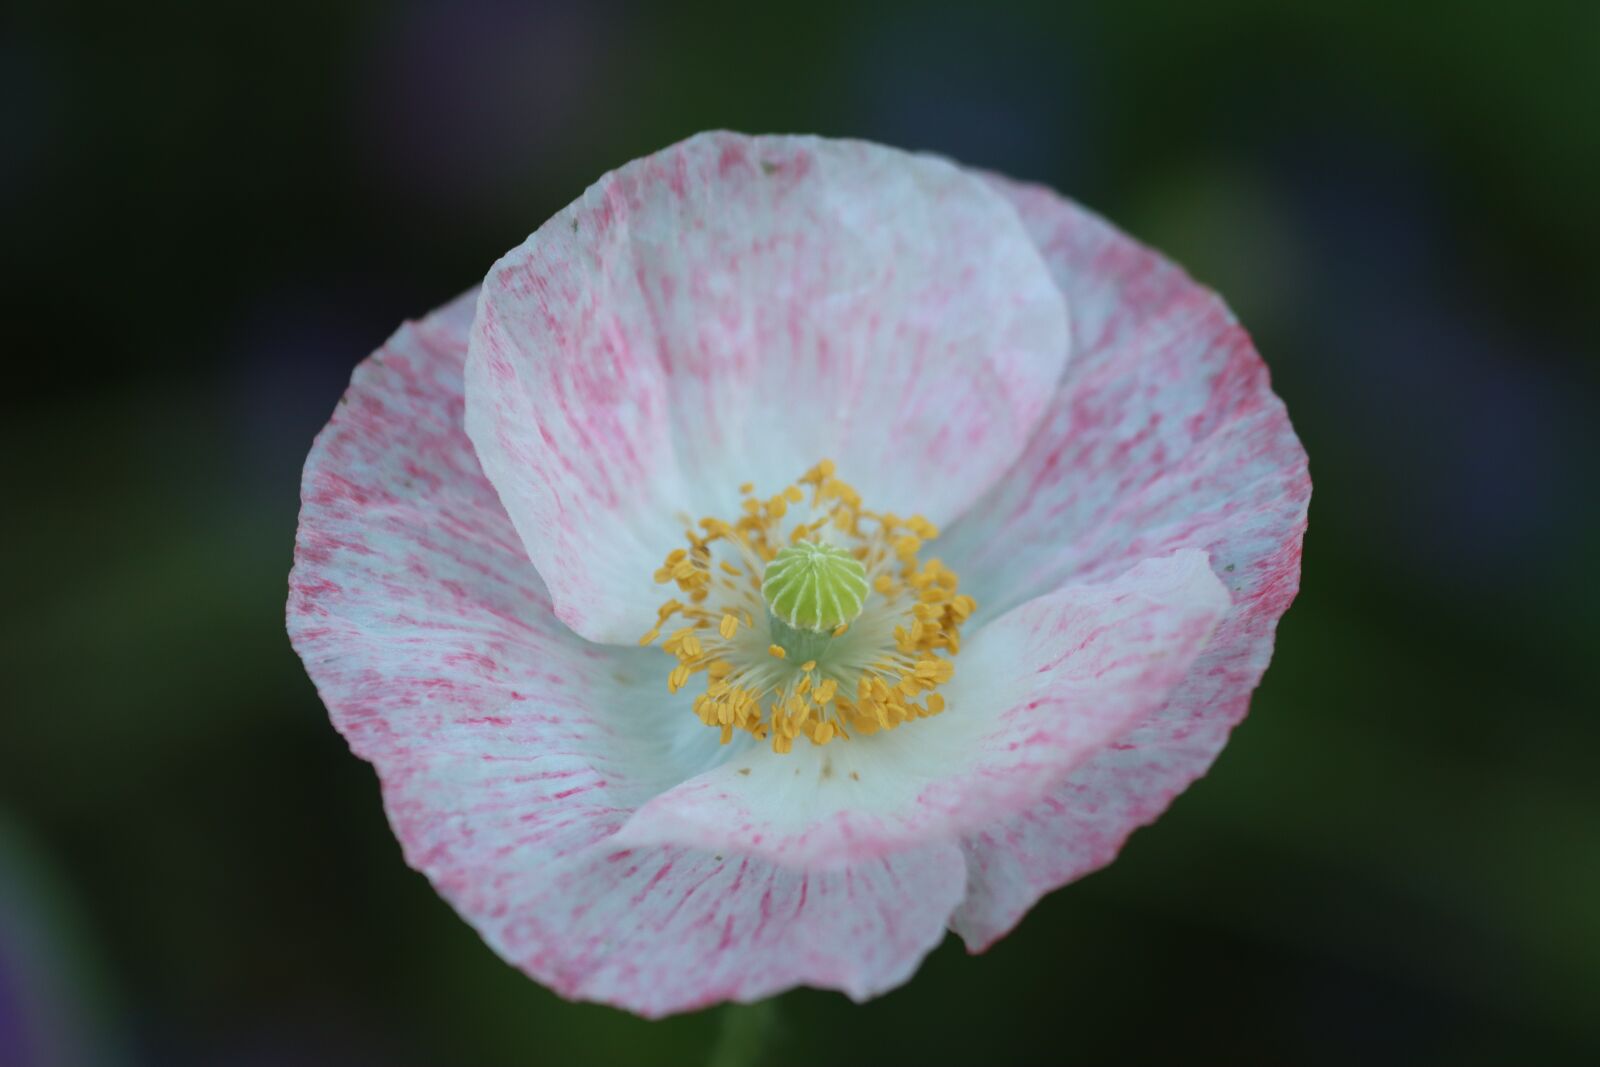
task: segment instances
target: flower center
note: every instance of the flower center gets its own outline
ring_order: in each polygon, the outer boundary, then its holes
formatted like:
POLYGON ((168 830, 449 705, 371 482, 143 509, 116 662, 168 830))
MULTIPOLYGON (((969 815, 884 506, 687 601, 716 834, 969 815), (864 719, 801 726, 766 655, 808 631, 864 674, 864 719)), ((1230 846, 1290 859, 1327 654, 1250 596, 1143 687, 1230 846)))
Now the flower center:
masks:
POLYGON ((749 483, 741 487, 742 513, 735 521, 704 517, 685 531, 689 547, 674 549, 654 576, 657 583, 675 583, 684 599, 668 599, 641 645, 659 642, 677 661, 667 679, 674 693, 703 672, 707 689, 693 700, 695 713, 706 724, 720 728, 724 744, 740 729, 786 753, 801 735, 818 745, 889 729, 945 710, 944 698, 934 690, 951 678, 960 647, 959 626, 976 609, 972 597, 957 593, 958 577, 937 559, 919 560, 922 545, 938 536, 936 528, 920 515, 907 518, 865 509, 856 491, 834 476, 834 464, 826 459, 776 495, 762 500, 749 483), (663 629, 676 618, 683 622, 662 638, 663 629))

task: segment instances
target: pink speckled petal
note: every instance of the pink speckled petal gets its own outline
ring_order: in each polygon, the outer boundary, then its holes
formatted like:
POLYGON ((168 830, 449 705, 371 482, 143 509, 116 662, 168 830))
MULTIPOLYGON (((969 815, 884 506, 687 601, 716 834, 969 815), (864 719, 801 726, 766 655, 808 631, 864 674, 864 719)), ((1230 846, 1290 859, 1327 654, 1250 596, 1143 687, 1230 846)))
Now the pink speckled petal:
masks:
POLYGON ((1199 551, 1141 563, 1107 584, 1074 586, 1029 602, 976 632, 959 658, 944 714, 891 731, 816 747, 801 741, 788 755, 774 755, 766 745, 752 748, 647 803, 625 825, 616 840, 633 844, 677 844, 758 854, 800 869, 825 870, 921 843, 949 839, 1028 810, 1073 771, 1159 707, 1192 664, 1228 605, 1228 596, 1199 551))
POLYGON ((1102 751, 1033 809, 975 834, 965 844, 974 882, 954 925, 975 950, 1008 931, 1040 895, 1111 861, 1130 831, 1157 818, 1176 794, 1205 772, 1241 718, 1270 658, 1275 626, 1297 591, 1310 484, 1304 453, 1251 342, 1220 300, 1165 260, 1051 191, 997 180, 1037 240, 1073 309, 1074 360, 1036 436, 1015 468, 949 532, 941 547, 986 611, 998 611, 1063 581, 1119 572, 1132 560, 1185 548, 1203 549, 1231 593, 1233 606, 1171 700, 1113 748, 1102 751))
POLYGON ((836 987, 860 999, 903 982, 940 938, 964 888, 964 860, 950 841, 823 875, 802 875, 756 858, 735 859, 684 849, 622 850, 608 839, 642 801, 710 765, 719 755, 716 734, 694 721, 685 697, 662 693, 657 651, 592 646, 560 623, 463 430, 462 370, 473 303, 470 295, 403 329, 357 371, 350 389, 308 459, 288 612, 289 633, 339 730, 380 775, 387 812, 407 858, 502 955, 565 996, 599 1000, 652 1016, 730 999, 754 999, 800 983, 836 987))
POLYGON ((722 856, 681 848, 647 848, 634 851, 594 848, 542 871, 527 869, 484 895, 479 913, 496 915, 482 930, 499 953, 567 997, 609 1003, 651 1017, 700 1008, 725 1000, 754 1001, 800 984, 838 989, 859 1002, 903 983, 945 934, 947 919, 965 891, 965 869, 960 850, 954 844, 934 844, 824 873, 787 870, 757 857, 722 856), (512 913, 500 915, 493 910, 508 896, 520 902, 512 913))
POLYGON ((683 522, 705 514, 736 515, 741 482, 772 493, 825 457, 877 507, 947 522, 1017 459, 1059 376, 1069 351, 1066 305, 1014 210, 986 182, 943 161, 860 142, 703 134, 607 175, 494 267, 485 282, 467 367, 467 429, 563 620, 591 640, 630 642, 651 625, 660 596, 649 576, 682 537, 683 522))
MULTIPOLYGON (((462 370, 473 302, 465 297, 417 323, 408 324, 362 366, 307 460, 288 614, 289 634, 338 727, 358 755, 375 763, 385 784, 391 819, 414 864, 434 874, 453 834, 472 835, 474 807, 510 794, 525 809, 600 834, 606 817, 619 824, 629 808, 704 766, 717 754, 684 708, 669 707, 648 652, 589 645, 562 625, 463 432, 462 370), (424 794, 408 787, 425 777, 436 783, 424 794)), ((540 826, 530 817, 529 838, 540 826)))

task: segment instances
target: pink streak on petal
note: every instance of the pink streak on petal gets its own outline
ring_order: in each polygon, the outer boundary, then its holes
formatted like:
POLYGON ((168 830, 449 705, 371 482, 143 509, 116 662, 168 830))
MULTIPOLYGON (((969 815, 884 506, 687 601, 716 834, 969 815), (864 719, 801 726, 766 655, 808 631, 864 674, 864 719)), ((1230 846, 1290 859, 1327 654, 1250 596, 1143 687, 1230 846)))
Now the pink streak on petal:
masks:
POLYGON ((387 813, 407 859, 506 958, 565 996, 598 1000, 654 1017, 727 999, 756 999, 800 983, 835 987, 859 999, 901 983, 939 940, 964 888, 964 862, 955 844, 945 843, 825 875, 802 876, 760 860, 727 860, 687 849, 620 850, 608 839, 642 801, 700 769, 716 751, 715 734, 701 729, 685 707, 664 705, 654 653, 588 645, 560 623, 463 431, 462 373, 472 294, 407 327, 355 372, 351 387, 308 458, 288 610, 288 631, 338 729, 379 774, 387 813))
POLYGON ((1187 785, 1206 771, 1241 718, 1271 656, 1275 626, 1297 592, 1310 486, 1306 458, 1250 340, 1219 299, 1167 261, 1051 191, 992 179, 1015 203, 1073 308, 1074 361, 1037 434, 1016 466, 948 535, 946 552, 982 605, 996 610, 1060 581, 1117 572, 1131 560, 1184 548, 1202 549, 1227 585, 1234 604, 1205 651, 1162 711, 1092 760, 1032 809, 968 837, 964 845, 973 874, 971 893, 953 923, 972 949, 980 950, 1008 931, 1040 895, 1109 863, 1131 831, 1154 820, 1187 785))
POLYGON ((943 161, 858 142, 713 133, 699 136, 609 174, 490 270, 472 333, 467 371, 467 432, 566 622, 594 641, 630 642, 648 627, 661 596, 648 577, 681 538, 681 516, 737 514, 737 485, 750 480, 772 493, 825 456, 877 507, 948 521, 985 489, 1020 453, 1069 354, 1066 306, 1013 210, 987 184, 943 161))
POLYGON ((752 1002, 801 984, 838 989, 859 1002, 904 982, 944 936, 946 920, 964 893, 965 869, 958 847, 941 844, 867 861, 833 873, 797 873, 756 858, 671 848, 633 850, 593 849, 548 871, 513 880, 500 889, 519 900, 514 912, 496 916, 479 928, 501 954, 566 997, 615 1004, 650 1018, 697 1009, 728 1000, 752 1002))
POLYGON ((976 634, 962 654, 945 713, 884 733, 816 748, 803 742, 783 757, 761 749, 739 755, 645 804, 618 833, 618 843, 687 845, 759 855, 797 869, 825 870, 932 841, 949 840, 1028 810, 1071 773, 1161 706, 1199 654, 1230 604, 1202 553, 1190 551, 1167 559, 1146 561, 1108 584, 1070 587, 1026 604, 976 634))

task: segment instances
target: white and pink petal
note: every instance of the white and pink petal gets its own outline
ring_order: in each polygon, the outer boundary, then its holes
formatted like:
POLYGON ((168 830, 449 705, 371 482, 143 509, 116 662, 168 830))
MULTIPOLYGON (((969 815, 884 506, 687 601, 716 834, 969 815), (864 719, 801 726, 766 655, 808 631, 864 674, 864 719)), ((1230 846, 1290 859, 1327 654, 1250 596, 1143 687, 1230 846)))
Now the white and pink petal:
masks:
POLYGON ((824 457, 879 507, 945 522, 957 515, 1019 456, 1070 353, 1066 306, 1014 211, 988 183, 944 161, 850 140, 704 134, 611 172, 492 268, 480 300, 467 369, 467 429, 563 620, 591 640, 631 642, 653 616, 655 592, 646 580, 692 516, 736 514, 742 482, 773 493, 824 457))
POLYGON ((500 954, 568 998, 601 1001, 651 1018, 728 1001, 751 1002, 799 985, 838 989, 859 1002, 902 984, 945 935, 948 918, 965 891, 965 863, 956 845, 944 843, 899 852, 829 872, 796 872, 758 857, 680 848, 591 849, 548 870, 527 870, 496 885, 490 895, 504 906, 474 909, 481 932, 500 954))
POLYGON ((803 743, 785 755, 755 745, 641 806, 616 838, 631 845, 672 844, 758 855, 798 869, 827 870, 973 832, 1030 809, 1070 774, 1160 707, 1185 675, 1228 608, 1228 596, 1200 552, 1188 552, 1139 564, 1109 583, 1073 586, 1029 602, 979 630, 966 644, 953 679, 942 690, 949 703, 944 713, 882 733, 815 746, 803 743))
POLYGON ((1051 790, 1036 806, 968 836, 964 844, 972 876, 969 894, 952 925, 976 951, 1006 933, 1042 894, 1111 862, 1131 831, 1154 820, 1185 787, 1205 773, 1242 717, 1271 657, 1275 627, 1297 592, 1310 486, 1306 457, 1249 338, 1216 295, 1193 282, 1181 269, 1050 190, 992 179, 1015 203, 1073 308, 1074 360, 1036 435, 1015 467, 948 534, 943 547, 984 610, 999 610, 1056 583, 1118 573, 1133 560, 1180 550, 1204 551, 1231 594, 1232 606, 1176 690, 1160 709, 1051 790))
POLYGON ((685 1010, 725 999, 756 999, 795 984, 830 985, 861 999, 903 982, 938 941, 964 890, 966 865, 951 841, 826 874, 795 873, 762 859, 683 849, 623 849, 611 839, 634 807, 720 758, 717 736, 694 720, 684 693, 670 698, 660 683, 659 652, 590 645, 562 625, 462 430, 462 370, 473 303, 470 294, 400 332, 363 365, 308 460, 288 611, 289 634, 341 734, 378 772, 389 817, 406 857, 501 955, 566 996, 599 1000, 650 1016, 685 1010))

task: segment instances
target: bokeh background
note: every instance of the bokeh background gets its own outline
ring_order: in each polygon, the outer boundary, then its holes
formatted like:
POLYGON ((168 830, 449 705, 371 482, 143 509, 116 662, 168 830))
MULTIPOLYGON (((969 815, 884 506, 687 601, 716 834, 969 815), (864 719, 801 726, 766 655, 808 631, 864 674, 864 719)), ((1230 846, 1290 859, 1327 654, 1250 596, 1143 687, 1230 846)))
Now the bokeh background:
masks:
POLYGON ((1156 2, 1074 5, 508 3, 489 0, 223 5, 21 2, 0 16, 0 209, 8 385, 0 396, 5 497, 0 722, 0 1066, 1045 1062, 1600 1063, 1600 699, 1596 695, 1596 303, 1600 285, 1600 4, 1156 2), (336 737, 282 631, 301 462, 355 364, 397 325, 454 295, 603 171, 705 127, 865 136, 1052 183, 1168 252, 1225 294, 1256 337, 1311 456, 1316 487, 1302 589, 1249 718, 1213 770, 1105 871, 1048 898, 984 957, 947 941, 909 985, 862 1008, 828 992, 798 991, 757 1012, 711 1011, 652 1025, 602 1007, 567 1004, 503 965, 400 859, 370 770, 336 737))

